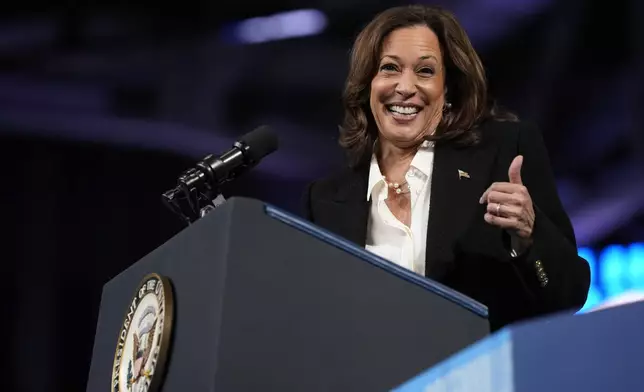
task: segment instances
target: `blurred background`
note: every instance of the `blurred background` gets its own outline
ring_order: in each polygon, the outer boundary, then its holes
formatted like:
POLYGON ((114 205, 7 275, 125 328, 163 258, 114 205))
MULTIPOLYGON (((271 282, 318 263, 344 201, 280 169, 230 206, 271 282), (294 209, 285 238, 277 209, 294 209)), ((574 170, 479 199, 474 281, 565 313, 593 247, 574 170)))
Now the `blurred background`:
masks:
MULTIPOLYGON (((102 285, 185 227, 161 202, 160 195, 175 184, 176 176, 207 154, 227 151, 237 138, 262 124, 269 124, 280 136, 280 150, 226 190, 226 196, 237 195, 259 198, 297 214, 304 184, 344 164, 337 140, 341 111, 341 95, 352 39, 368 20, 387 7, 407 3, 393 0, 276 0, 254 3, 237 1, 223 5, 210 1, 112 3, 107 1, 42 5, 28 0, 1 5, 0 17, 0 172, 3 184, 0 200, 4 209, 3 270, 10 361, 2 390, 31 391, 85 391, 102 285)), ((644 289, 644 31, 644 2, 633 0, 602 1, 596 0, 454 0, 430 2, 451 9, 463 24, 485 64, 494 97, 525 120, 537 122, 545 137, 562 199, 575 227, 580 251, 593 268, 593 283, 587 307, 630 289, 644 289)))

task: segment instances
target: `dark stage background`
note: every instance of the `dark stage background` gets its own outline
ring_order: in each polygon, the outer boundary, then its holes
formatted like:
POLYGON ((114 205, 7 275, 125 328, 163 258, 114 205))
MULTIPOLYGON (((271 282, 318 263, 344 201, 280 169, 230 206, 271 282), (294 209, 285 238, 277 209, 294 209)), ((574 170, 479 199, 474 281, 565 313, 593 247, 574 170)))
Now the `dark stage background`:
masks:
MULTIPOLYGON (((344 163, 336 140, 341 111, 340 98, 352 37, 376 12, 402 1, 312 0, 228 4, 229 8, 190 0, 166 6, 153 2, 116 6, 100 1, 91 6, 53 4, 45 9, 30 1, 5 5, 0 13, 0 173, 3 184, 0 200, 4 209, 5 323, 9 331, 8 365, 1 389, 20 391, 79 391, 85 389, 102 284, 181 230, 183 224, 161 204, 160 194, 174 185, 177 175, 209 152, 225 152, 236 138, 262 124, 270 124, 280 136, 280 150, 266 159, 260 167, 226 190, 226 194, 256 197, 296 213, 304 184, 344 163), (273 15, 272 19, 252 20, 244 36, 236 33, 237 23, 252 17, 273 15), (281 14, 289 27, 276 31, 276 13, 301 10, 305 12, 281 14)), ((575 226, 580 246, 598 250, 610 244, 629 244, 644 240, 644 31, 640 23, 644 14, 644 3, 636 1, 460 0, 441 3, 454 11, 467 29, 488 70, 492 91, 501 103, 542 128, 559 184, 560 193, 575 226)))

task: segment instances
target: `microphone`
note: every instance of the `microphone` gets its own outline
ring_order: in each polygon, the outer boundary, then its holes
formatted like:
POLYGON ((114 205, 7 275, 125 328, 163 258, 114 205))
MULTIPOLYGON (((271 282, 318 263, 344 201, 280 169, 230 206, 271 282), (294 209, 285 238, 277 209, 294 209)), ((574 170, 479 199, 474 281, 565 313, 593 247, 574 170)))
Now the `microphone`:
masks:
POLYGON ((198 219, 213 208, 213 197, 222 198, 219 189, 221 185, 238 177, 255 166, 265 157, 278 149, 278 138, 269 127, 264 125, 244 135, 234 143, 232 148, 220 155, 210 154, 197 163, 194 167, 182 173, 178 178, 177 187, 163 194, 163 201, 171 210, 179 215, 185 221, 192 222, 198 219))
POLYGON ((208 188, 217 188, 222 184, 232 180, 258 164, 263 158, 277 150, 278 146, 278 141, 277 137, 268 126, 261 126, 244 135, 233 144, 233 148, 219 156, 212 154, 208 155, 196 164, 196 168, 187 171, 179 177, 179 185, 191 189, 198 188, 204 185, 208 188))

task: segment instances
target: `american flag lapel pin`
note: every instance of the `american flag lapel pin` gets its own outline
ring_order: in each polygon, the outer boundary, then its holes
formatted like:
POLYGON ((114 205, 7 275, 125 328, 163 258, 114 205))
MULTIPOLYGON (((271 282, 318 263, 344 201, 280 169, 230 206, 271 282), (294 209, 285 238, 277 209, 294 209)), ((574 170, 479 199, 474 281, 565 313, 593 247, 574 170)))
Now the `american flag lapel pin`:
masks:
POLYGON ((468 173, 464 171, 459 169, 458 171, 459 179, 465 178, 469 179, 470 177, 469 173, 468 173))

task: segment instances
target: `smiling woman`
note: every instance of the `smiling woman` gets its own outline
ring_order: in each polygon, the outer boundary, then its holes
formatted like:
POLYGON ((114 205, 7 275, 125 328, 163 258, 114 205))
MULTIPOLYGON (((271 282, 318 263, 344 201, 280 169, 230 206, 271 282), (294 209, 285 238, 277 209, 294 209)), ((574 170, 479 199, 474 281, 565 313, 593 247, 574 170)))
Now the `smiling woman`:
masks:
POLYGON ((354 44, 344 94, 345 117, 341 126, 340 143, 348 153, 349 165, 344 171, 311 183, 305 193, 305 213, 309 220, 356 243, 396 264, 443 283, 487 305, 489 309, 491 328, 495 330, 513 322, 560 310, 577 311, 585 303, 590 283, 589 264, 578 256, 574 231, 560 201, 541 134, 534 126, 521 122, 511 113, 499 111, 489 97, 483 65, 463 29, 452 14, 440 8, 423 6, 403 6, 389 9, 378 15, 360 32, 354 44))
POLYGON ((417 145, 426 135, 435 133, 445 104, 445 73, 442 66, 440 45, 436 36, 429 28, 422 26, 415 26, 396 30, 390 33, 384 41, 377 72, 371 81, 370 106, 377 127, 381 133, 381 138, 401 147, 417 145))
POLYGON ((424 140, 453 140, 465 145, 475 144, 478 139, 477 125, 487 118, 516 121, 517 117, 512 113, 499 110, 489 99, 483 65, 462 27, 451 13, 434 7, 410 6, 389 9, 379 15, 361 31, 354 44, 349 71, 344 93, 345 113, 340 142, 348 151, 351 163, 355 165, 370 158, 374 140, 378 138, 378 111, 374 109, 374 101, 390 99, 393 104, 403 102, 409 105, 429 106, 424 114, 426 129, 424 140), (404 97, 417 92, 419 96, 406 102, 404 97), (390 92, 398 92, 397 96, 384 97, 388 88, 390 92))

